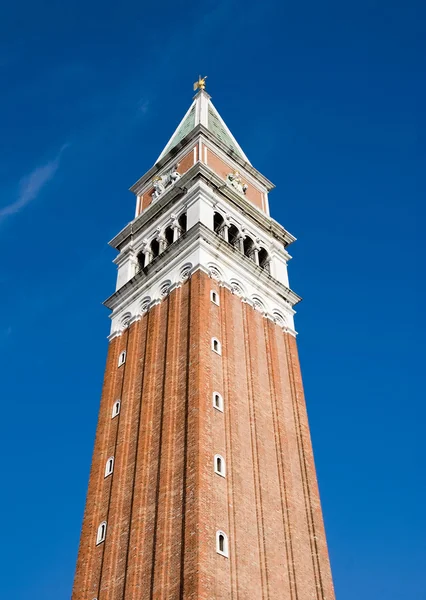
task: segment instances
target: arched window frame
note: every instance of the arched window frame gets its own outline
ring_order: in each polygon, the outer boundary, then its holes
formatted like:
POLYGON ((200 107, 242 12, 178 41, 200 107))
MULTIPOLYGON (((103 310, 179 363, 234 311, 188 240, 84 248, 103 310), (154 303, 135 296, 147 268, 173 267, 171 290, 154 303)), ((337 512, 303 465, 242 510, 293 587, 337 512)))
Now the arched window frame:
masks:
POLYGON ((222 353, 222 349, 220 341, 217 338, 213 337, 212 336, 211 343, 211 347, 213 351, 214 352, 219 355, 223 354, 222 353))
POLYGON ((173 229, 170 225, 165 228, 164 233, 165 243, 165 247, 168 248, 172 243, 173 245, 174 237, 174 231, 173 229))
POLYGON ((246 235, 243 241, 243 245, 244 255, 248 257, 249 259, 254 261, 254 248, 255 244, 254 241, 250 235, 246 235))
POLYGON ((126 360, 126 351, 124 350, 121 352, 120 352, 118 360, 118 367, 120 367, 125 364, 126 360))
POLYGON ((180 214, 178 218, 178 222, 180 229, 181 235, 187 232, 187 214, 188 213, 184 212, 180 214))
POLYGON ((150 247, 151 255, 151 261, 159 256, 161 252, 160 247, 160 243, 159 239, 155 238, 151 241, 150 247))
POLYGON ((240 231, 238 227, 235 223, 231 223, 229 228, 228 231, 228 242, 231 246, 235 248, 240 249, 240 235, 241 235, 240 231))
POLYGON ((222 395, 215 391, 212 395, 213 405, 214 408, 219 411, 222 412, 224 411, 224 401, 222 395))
POLYGON ((221 555, 228 558, 229 556, 229 552, 228 537, 223 531, 219 530, 216 533, 216 552, 221 555), (221 539, 222 537, 223 544, 221 543, 221 539))
POLYGON ((218 475, 225 478, 226 476, 226 465, 225 460, 222 455, 218 454, 217 453, 214 457, 214 472, 218 475))
POLYGON ((210 293, 210 298, 211 302, 218 306, 220 306, 220 300, 219 293, 215 290, 211 290, 210 293))
POLYGON ((224 222, 224 216, 219 212, 214 212, 213 217, 213 231, 218 235, 222 235, 223 226, 224 222))
POLYGON ((105 541, 106 536, 107 524, 107 523, 108 522, 104 521, 98 526, 96 542, 97 545, 105 541))
POLYGON ((112 413, 112 417, 110 418, 114 418, 119 415, 121 407, 121 402, 120 400, 116 400, 113 405, 112 413))
POLYGON ((270 266, 271 258, 268 251, 265 247, 261 246, 258 254, 259 260, 259 266, 265 270, 266 272, 270 273, 270 266))
POLYGON ((110 456, 106 462, 105 468, 105 472, 104 476, 105 478, 112 474, 114 469, 114 456, 110 456))
POLYGON ((146 256, 144 251, 140 251, 137 255, 137 259, 139 271, 145 268, 146 264, 146 256))

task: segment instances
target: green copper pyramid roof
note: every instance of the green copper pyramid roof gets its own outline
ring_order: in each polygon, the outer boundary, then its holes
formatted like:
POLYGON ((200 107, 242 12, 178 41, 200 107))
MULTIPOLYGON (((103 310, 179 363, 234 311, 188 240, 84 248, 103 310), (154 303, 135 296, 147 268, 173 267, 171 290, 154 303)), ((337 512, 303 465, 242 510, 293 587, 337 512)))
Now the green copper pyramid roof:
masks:
POLYGON ((236 144, 233 140, 227 127, 222 124, 219 115, 210 103, 208 110, 208 129, 222 142, 230 149, 237 153, 240 157, 244 159, 244 158, 236 144))
POLYGON ((212 103, 208 94, 204 91, 201 91, 195 96, 194 101, 157 160, 157 162, 162 158, 174 147, 193 129, 200 123, 205 127, 221 142, 230 150, 237 154, 243 161, 250 162, 246 156, 212 103))
POLYGON ((162 154, 168 154, 169 150, 178 144, 195 126, 195 105, 193 105, 190 110, 184 118, 180 125, 171 139, 162 154))

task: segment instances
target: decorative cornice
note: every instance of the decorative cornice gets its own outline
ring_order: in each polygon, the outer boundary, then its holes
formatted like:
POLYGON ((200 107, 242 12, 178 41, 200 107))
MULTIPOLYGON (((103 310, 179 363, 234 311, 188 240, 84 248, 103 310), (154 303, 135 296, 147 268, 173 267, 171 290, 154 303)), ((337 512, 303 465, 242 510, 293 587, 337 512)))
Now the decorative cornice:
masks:
MULTIPOLYGON (((289 326, 277 315, 264 312, 263 317, 268 319, 280 327, 284 332, 296 337, 298 334, 296 330, 289 326)), ((152 302, 147 309, 147 310, 140 314, 134 316, 129 322, 129 326, 135 322, 139 321, 143 315, 150 311, 153 307, 162 302, 166 298, 159 298, 152 302)), ((119 337, 123 334, 126 328, 118 328, 110 333, 106 338, 111 342, 114 338, 119 337)), ((255 303, 241 296, 241 302, 250 305, 255 310, 259 310, 255 303)), ((211 274, 200 265, 200 266, 192 271, 191 275, 199 270, 203 271, 207 275, 211 277, 211 274)), ((219 282, 220 286, 225 288, 234 293, 234 292, 227 283, 219 282)), ((170 294, 174 289, 181 286, 173 286, 169 291, 170 294)))
POLYGON ((170 188, 155 202, 150 205, 135 219, 123 228, 109 243, 113 247, 119 249, 129 236, 136 234, 141 228, 146 226, 168 209, 175 200, 190 191, 194 186, 197 178, 203 179, 220 197, 224 198, 232 205, 245 215, 249 217, 259 226, 271 234, 286 246, 294 242, 296 238, 275 221, 265 214, 248 200, 225 183, 216 173, 203 163, 197 162, 181 177, 177 183, 170 188))

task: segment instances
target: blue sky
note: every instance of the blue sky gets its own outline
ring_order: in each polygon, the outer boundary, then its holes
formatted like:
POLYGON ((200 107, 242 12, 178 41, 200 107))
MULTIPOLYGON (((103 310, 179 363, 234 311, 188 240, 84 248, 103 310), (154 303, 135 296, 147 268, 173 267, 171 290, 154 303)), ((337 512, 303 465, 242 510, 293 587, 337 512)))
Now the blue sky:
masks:
POLYGON ((425 130, 426 7, 422 2, 386 0, 278 2, 266 0, 256 5, 238 0, 211 2, 58 2, 32 3, 25 1, 4 5, 0 21, 0 73, 3 89, 0 98, 0 276, 1 294, 0 351, 4 457, 2 463, 0 578, 1 596, 10 600, 54 600, 70 598, 107 347, 108 312, 100 303, 112 292, 115 281, 114 252, 106 244, 134 215, 134 198, 127 189, 151 166, 192 100, 192 84, 199 72, 206 75, 214 103, 254 165, 278 186, 270 197, 272 215, 299 239, 291 248, 291 287, 304 297, 296 321, 311 427, 337 596, 341 600, 426 600, 424 573, 426 551, 424 422, 426 415, 423 372, 425 319, 420 300, 425 290, 423 253, 425 130))

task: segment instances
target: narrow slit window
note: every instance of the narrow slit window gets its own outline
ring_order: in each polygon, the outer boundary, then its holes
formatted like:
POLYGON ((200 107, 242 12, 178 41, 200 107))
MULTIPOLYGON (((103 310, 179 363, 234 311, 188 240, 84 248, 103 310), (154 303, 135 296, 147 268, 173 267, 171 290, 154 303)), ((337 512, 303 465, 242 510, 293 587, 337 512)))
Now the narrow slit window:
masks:
POLYGON ((120 400, 118 400, 114 403, 112 413, 112 418, 117 417, 120 412, 120 404, 121 406, 120 400))
POLYGON ((217 531, 216 536, 216 549, 217 553, 222 555, 226 557, 228 557, 228 539, 226 535, 223 531, 217 531))
POLYGON ((212 290, 211 290, 210 294, 211 302, 219 306, 220 304, 219 294, 216 291, 212 290))
POLYGON ((112 474, 114 466, 114 457, 110 457, 107 461, 105 469, 105 477, 107 477, 112 474))
POLYGON ((106 534, 107 524, 106 522, 102 522, 99 526, 97 532, 96 544, 100 544, 101 543, 105 540, 106 534))
POLYGON ((220 355, 221 355, 221 345, 218 339, 216 338, 212 338, 212 350, 216 353, 220 355))
POLYGON ((118 367, 122 366, 126 361, 126 351, 122 351, 119 356, 118 365, 118 367))
POLYGON ((214 458, 214 472, 222 477, 226 477, 226 467, 224 459, 221 455, 217 454, 214 458))
POLYGON ((223 397, 217 392, 213 392, 213 407, 223 413, 224 407, 223 397))

